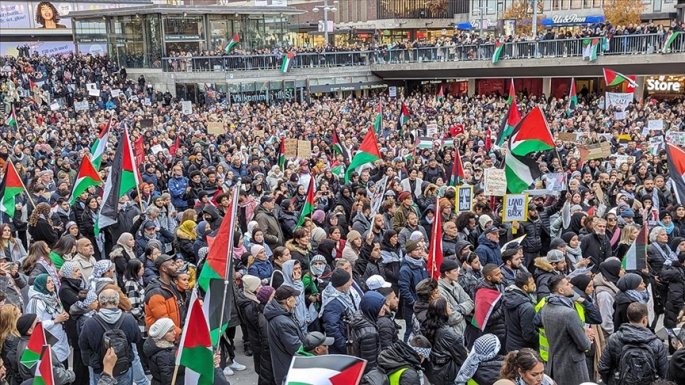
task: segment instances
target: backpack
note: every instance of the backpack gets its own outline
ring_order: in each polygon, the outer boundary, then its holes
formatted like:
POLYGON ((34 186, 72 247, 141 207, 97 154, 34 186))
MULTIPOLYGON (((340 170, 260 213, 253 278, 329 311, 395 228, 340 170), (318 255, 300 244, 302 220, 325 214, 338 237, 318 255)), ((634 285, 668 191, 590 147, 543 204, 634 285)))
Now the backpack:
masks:
POLYGON ((619 366, 618 379, 617 385, 649 385, 658 378, 657 373, 655 359, 648 345, 645 343, 634 344, 628 343, 622 347, 618 362, 619 366))
POLYGON ((401 376, 409 367, 404 367, 390 374, 386 374, 377 368, 373 369, 363 376, 360 385, 400 385, 399 381, 401 376))
POLYGON ((103 361, 106 351, 105 346, 109 345, 113 348, 117 356, 117 361, 113 369, 112 377, 116 377, 125 374, 131 367, 134 359, 131 347, 131 343, 128 342, 126 335, 120 328, 125 318, 126 314, 122 314, 122 315, 114 326, 107 324, 101 317, 99 314, 92 317, 105 329, 102 339, 102 347, 100 355, 100 361, 103 361))

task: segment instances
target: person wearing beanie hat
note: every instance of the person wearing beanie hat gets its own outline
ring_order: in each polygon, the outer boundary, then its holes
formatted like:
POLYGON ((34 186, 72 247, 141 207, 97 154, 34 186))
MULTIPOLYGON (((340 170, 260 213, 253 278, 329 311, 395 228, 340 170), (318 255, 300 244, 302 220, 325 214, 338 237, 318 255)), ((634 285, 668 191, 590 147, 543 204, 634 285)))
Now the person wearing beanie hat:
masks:
POLYGON ((405 341, 412 331, 413 307, 416 300, 416 287, 418 283, 427 278, 430 278, 430 274, 427 269, 426 262, 422 257, 424 251, 418 247, 417 242, 409 241, 406 246, 406 254, 402 261, 399 274, 398 285, 403 304, 403 317, 407 326, 405 332, 405 341))
POLYGON ((453 310, 449 317, 448 323, 459 338, 463 337, 466 327, 466 317, 474 311, 474 303, 462 287, 458 284, 459 270, 459 263, 451 259, 444 259, 440 266, 440 277, 438 280, 438 289, 442 297, 446 299, 449 305, 453 310))
POLYGON ((274 288, 270 286, 263 286, 258 289, 256 296, 258 300, 261 305, 265 305, 272 299, 275 292, 274 288))
POLYGON ((302 278, 302 282, 304 286, 305 296, 309 305, 313 304, 317 312, 321 307, 321 294, 331 281, 331 277, 332 273, 325 257, 320 254, 318 254, 311 258, 309 271, 304 274, 302 278))
MULTIPOLYGON (((36 314, 31 313, 27 313, 20 316, 17 320, 17 330, 20 334, 21 338, 16 341, 16 336, 8 335, 5 341, 3 349, 3 354, 8 353, 14 353, 17 358, 17 362, 11 368, 18 368, 18 373, 8 369, 7 375, 12 376, 18 384, 25 379, 29 379, 33 377, 35 368, 25 366, 20 359, 24 351, 27 350, 29 340, 40 320, 36 314), (7 352, 7 349, 12 349, 11 344, 16 343, 14 347, 15 351, 7 352)), ((67 384, 72 382, 76 379, 74 372, 67 369, 60 360, 53 359, 52 368, 54 383, 59 384, 67 384)), ((53 358, 56 358, 56 352, 55 347, 50 347, 53 358)), ((8 363, 4 364, 9 366, 8 363)))
POLYGON ((325 218, 325 212, 322 210, 315 210, 312 215, 311 217, 315 224, 319 227, 323 226, 325 218))
MULTIPOLYGON (((407 222, 408 215, 412 212, 416 214, 418 219, 418 210, 414 207, 411 193, 406 190, 399 194, 399 207, 397 208, 393 217, 392 225, 392 229, 399 234, 405 226, 407 222)), ((417 179, 416 183, 419 189, 421 181, 417 179)))
POLYGON ((493 222, 492 218, 488 215, 486 214, 482 214, 478 219, 479 224, 482 230, 484 230, 492 226, 493 222))
MULTIPOLYGON (((176 338, 176 334, 174 322, 168 318, 160 318, 149 328, 148 332, 149 338, 145 342, 143 346, 143 352, 148 358, 148 364, 152 379, 151 384, 172 384, 175 362, 175 354, 178 347, 174 342, 176 338)), ((182 382, 184 379, 184 374, 179 371, 176 378, 178 382, 180 376, 182 382)))
POLYGON ((329 347, 330 354, 346 354, 346 347, 345 343, 347 333, 345 320, 349 320, 353 314, 357 310, 350 292, 350 288, 353 282, 350 274, 341 268, 337 268, 332 272, 330 283, 325 289, 321 295, 322 303, 320 312, 323 323, 325 334, 335 339, 335 343, 329 347))
POLYGON ((250 250, 250 254, 254 260, 249 266, 248 270, 248 274, 256 277, 261 280, 262 285, 266 285, 268 284, 272 274, 273 274, 274 268, 272 264, 268 259, 266 255, 266 249, 261 245, 257 244, 253 244, 250 250))
POLYGON ((350 326, 355 336, 359 336, 353 340, 353 354, 358 357, 367 361, 366 373, 377 366, 377 359, 381 349, 381 344, 378 323, 379 317, 383 317, 389 310, 386 304, 386 298, 380 293, 373 291, 368 291, 362 298, 359 305, 360 311, 355 313, 350 322, 350 326))
POLYGON ((16 324, 17 329, 21 336, 30 336, 38 321, 37 315, 32 313, 23 314, 17 319, 16 324))
POLYGON ((668 235, 669 242, 670 241, 677 237, 681 236, 679 228, 673 223, 672 216, 668 211, 664 210, 659 213, 659 220, 658 224, 665 229, 668 235))
POLYGON ((546 257, 537 257, 534 262, 535 268, 533 275, 536 283, 538 299, 541 299, 550 295, 550 291, 549 282, 551 278, 557 275, 563 275, 566 268, 566 261, 563 253, 559 250, 555 249, 549 251, 546 257))
POLYGON ((342 259, 346 260, 354 265, 357 261, 364 241, 361 236, 360 232, 353 230, 347 234, 347 241, 343 249, 342 254, 342 259))

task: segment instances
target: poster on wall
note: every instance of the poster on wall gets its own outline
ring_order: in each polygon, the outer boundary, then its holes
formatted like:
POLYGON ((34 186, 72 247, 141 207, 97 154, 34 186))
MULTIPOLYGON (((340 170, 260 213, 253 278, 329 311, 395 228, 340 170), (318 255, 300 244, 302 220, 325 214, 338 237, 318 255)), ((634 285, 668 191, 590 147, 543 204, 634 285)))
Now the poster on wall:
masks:
POLYGON ((75 48, 74 43, 70 41, 44 42, 37 41, 33 42, 10 42, 0 41, 0 55, 7 56, 12 56, 16 57, 18 54, 18 47, 23 46, 28 44, 29 48, 29 53, 33 55, 34 51, 40 55, 65 55, 74 52, 75 48))
POLYGON ((25 2, 20 2, 2 1, 0 4, 0 28, 30 28, 32 24, 31 12, 29 8, 29 3, 25 2))
POLYGON ((90 54, 93 56, 99 55, 101 56, 107 53, 107 44, 103 43, 99 44, 95 43, 96 44, 78 44, 77 48, 79 53, 84 54, 90 54))
MULTIPOLYGON (((69 30, 72 26, 70 14, 75 11, 93 11, 140 5, 135 3, 124 4, 101 2, 83 3, 55 1, 54 2, 46 1, 3 1, 0 1, 0 29, 52 29, 61 30, 65 34, 71 34, 69 30)), ((272 6, 287 6, 280 3, 286 3, 286 0, 271 0, 267 2, 277 3, 272 6)))

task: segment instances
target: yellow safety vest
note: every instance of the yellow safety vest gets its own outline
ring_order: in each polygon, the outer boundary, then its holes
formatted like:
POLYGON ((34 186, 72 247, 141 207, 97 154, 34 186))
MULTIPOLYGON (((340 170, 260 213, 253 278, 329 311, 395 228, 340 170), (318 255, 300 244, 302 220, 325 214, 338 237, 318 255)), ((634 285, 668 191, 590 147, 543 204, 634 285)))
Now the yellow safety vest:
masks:
MULTIPOLYGON (((546 337, 545 330, 544 328, 539 328, 539 352, 542 359, 546 362, 548 361, 549 353, 549 343, 546 337)), ((585 316, 584 309, 580 303, 574 301, 574 305, 576 312, 579 316, 581 323, 585 323, 585 316)), ((547 296, 539 301, 535 308, 536 313, 539 313, 544 306, 545 307, 547 296)))
POLYGON ((409 368, 404 367, 394 372, 388 376, 389 384, 390 385, 400 385, 400 379, 401 375, 409 368))

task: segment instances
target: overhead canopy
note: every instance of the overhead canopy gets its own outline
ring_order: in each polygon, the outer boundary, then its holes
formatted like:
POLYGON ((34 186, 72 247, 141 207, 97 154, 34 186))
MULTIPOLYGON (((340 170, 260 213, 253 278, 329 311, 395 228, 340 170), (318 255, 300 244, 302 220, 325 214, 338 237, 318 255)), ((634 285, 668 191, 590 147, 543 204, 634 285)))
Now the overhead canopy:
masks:
POLYGON ((297 9, 293 7, 269 7, 212 5, 204 6, 185 6, 158 4, 151 4, 151 5, 116 8, 100 10, 76 11, 70 13, 69 15, 72 19, 81 20, 105 17, 154 14, 165 14, 204 15, 208 14, 223 15, 230 15, 234 14, 245 15, 294 15, 306 13, 305 11, 297 9))

